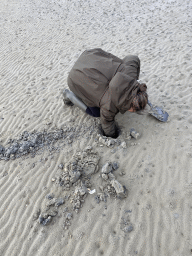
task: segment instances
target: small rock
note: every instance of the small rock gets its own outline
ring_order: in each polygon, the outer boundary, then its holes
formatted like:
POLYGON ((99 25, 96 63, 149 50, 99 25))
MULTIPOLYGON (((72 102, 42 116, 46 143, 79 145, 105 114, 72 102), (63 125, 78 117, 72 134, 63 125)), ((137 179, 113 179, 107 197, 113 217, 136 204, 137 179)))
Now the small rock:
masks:
POLYGON ((63 211, 63 213, 67 212, 68 211, 68 207, 65 207, 63 211))
POLYGON ((72 184, 76 182, 78 182, 76 181, 80 178, 81 174, 79 171, 72 171, 68 174, 70 174, 70 181, 72 184))
POLYGON ((108 147, 109 147, 115 144, 114 140, 108 140, 106 144, 108 147))
POLYGON ((3 154, 5 150, 5 148, 4 147, 0 145, 0 154, 3 154))
POLYGON ((99 142, 103 144, 106 144, 106 139, 105 139, 101 137, 99 137, 99 142))
POLYGON ((59 164, 58 168, 63 169, 64 167, 64 165, 63 164, 59 164))
POLYGON ((75 194, 78 194, 79 192, 80 196, 81 196, 85 195, 88 191, 86 186, 82 185, 84 186, 78 187, 75 189, 75 194))
POLYGON ((66 219, 71 220, 73 216, 73 214, 71 213, 67 213, 66 215, 66 219))
POLYGON ((133 230, 133 226, 131 225, 129 226, 127 226, 122 230, 126 233, 128 233, 132 231, 133 230))
POLYGON ((101 175, 104 180, 107 181, 108 179, 109 178, 107 174, 103 173, 101 175))
POLYGON ((42 212, 40 216, 38 216, 45 219, 49 217, 47 216, 49 216, 47 212, 42 212))
POLYGON ((39 216, 39 223, 42 224, 45 219, 41 216, 39 216))
POLYGON ((39 218, 39 223, 45 225, 46 225, 51 221, 52 217, 50 216, 47 218, 46 219, 41 216, 39 218))
POLYGON ((117 162, 113 162, 112 165, 114 171, 118 169, 119 168, 119 164, 117 162))
POLYGON ((99 204, 100 202, 100 197, 101 196, 97 195, 95 197, 96 202, 99 204))
POLYGON ((103 193, 104 187, 103 186, 99 186, 99 188, 103 193))
POLYGON ((99 193, 98 195, 101 201, 105 201, 105 197, 104 193, 99 193))
POLYGON ((11 160, 15 160, 15 155, 13 154, 11 154, 10 157, 11 160))
POLYGON ((83 150, 86 152, 88 152, 92 150, 92 146, 88 146, 83 150))
POLYGON ((109 173, 108 176, 109 180, 111 180, 115 179, 115 175, 111 173, 109 173))
POLYGON ((136 132, 134 128, 133 127, 130 131, 131 136, 136 139, 141 135, 137 132, 136 132))
POLYGON ((61 198, 57 199, 57 202, 55 203, 55 207, 56 205, 57 207, 63 204, 65 203, 63 202, 65 202, 63 198, 61 198))
MULTIPOLYGON (((58 213, 57 209, 55 208, 52 209, 47 211, 48 218, 50 215, 51 217, 55 217, 58 213)), ((44 217, 44 216, 43 215, 43 217, 44 217)))
POLYGON ((112 171, 112 166, 111 162, 107 162, 107 163, 103 165, 101 172, 102 173, 107 174, 112 171))
POLYGON ((118 181, 114 179, 115 180, 111 180, 111 184, 114 188, 118 196, 118 197, 123 198, 127 197, 126 191, 125 187, 121 185, 118 181))
POLYGON ((33 220, 37 220, 40 214, 40 209, 38 209, 33 215, 33 220))
POLYGON ((74 205, 74 208, 77 209, 79 209, 81 205, 81 203, 78 199, 74 205))
POLYGON ((21 143, 19 148, 19 152, 21 152, 21 153, 25 151, 29 151, 29 148, 34 145, 30 142, 25 141, 21 143))
POLYGON ((54 194, 52 192, 51 194, 47 194, 46 197, 46 198, 50 200, 54 198, 54 194))
POLYGON ((17 151, 19 147, 18 143, 15 143, 7 149, 5 151, 5 156, 9 158, 10 156, 11 155, 15 155, 13 154, 17 153, 17 151))
POLYGON ((122 171, 118 174, 121 176, 125 175, 125 173, 126 172, 122 171))
POLYGON ((55 205, 55 204, 57 201, 57 199, 55 198, 51 199, 46 203, 47 208, 48 207, 54 205, 55 205))
POLYGON ((132 137, 130 135, 129 137, 128 135, 127 140, 130 141, 132 137))
POLYGON ((125 149, 127 148, 126 142, 124 140, 121 144, 121 147, 125 149))

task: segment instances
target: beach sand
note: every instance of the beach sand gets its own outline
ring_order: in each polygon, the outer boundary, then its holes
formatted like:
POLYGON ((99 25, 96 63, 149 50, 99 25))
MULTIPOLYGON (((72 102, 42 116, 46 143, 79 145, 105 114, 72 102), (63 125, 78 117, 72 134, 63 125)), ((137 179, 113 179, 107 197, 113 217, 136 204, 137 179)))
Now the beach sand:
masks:
MULTIPOLYGON (((0 90, 0 145, 7 148, 16 140, 24 141, 25 132, 44 137, 49 135, 55 144, 41 146, 34 154, 27 154, 17 158, 12 153, 9 160, 0 160, 0 256, 91 256, 95 255, 122 256, 183 256, 192 255, 192 97, 192 2, 188 0, 142 1, 113 0, 109 1, 93 0, 80 1, 50 0, 0 0, 0 90), (138 55, 141 61, 140 79, 147 84, 150 102, 159 106, 169 113, 169 121, 164 123, 147 114, 143 116, 132 113, 118 114, 116 118, 122 133, 114 145, 106 146, 98 135, 99 119, 90 117, 75 107, 64 106, 61 91, 67 87, 67 75, 80 54, 85 50, 93 48, 101 48, 122 58, 129 54, 138 55), (84 197, 77 195, 78 182, 64 190, 61 178, 69 163, 73 161, 72 156, 83 155, 88 146, 92 147, 92 151, 98 156, 94 163, 96 173, 84 180, 88 189, 84 197), (101 177, 102 166, 108 162, 117 163, 118 168, 112 171, 116 178, 128 191, 127 197, 122 199, 117 197, 108 182, 101 177), (45 226, 40 221, 39 217, 46 208, 47 202, 58 214, 45 226), (56 198, 64 199, 65 203, 55 207, 46 196, 52 194, 56 203, 56 198), (141 135, 138 139, 126 137, 132 127, 141 135), (101 200, 102 187, 107 186, 109 196, 101 200), (63 130, 62 138, 53 139, 63 130)), ((93 154, 87 163, 93 161, 93 154)))

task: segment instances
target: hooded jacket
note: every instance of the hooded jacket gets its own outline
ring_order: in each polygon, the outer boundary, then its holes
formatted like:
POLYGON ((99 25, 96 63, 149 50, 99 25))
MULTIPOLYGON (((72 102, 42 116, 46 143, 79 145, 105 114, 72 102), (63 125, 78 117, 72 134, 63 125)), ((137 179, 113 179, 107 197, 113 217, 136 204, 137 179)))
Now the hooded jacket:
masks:
POLYGON ((139 88, 139 84, 136 80, 139 78, 140 64, 140 59, 136 56, 130 55, 123 59, 121 59, 99 48, 87 50, 82 53, 74 65, 68 76, 68 85, 72 92, 82 100, 88 107, 100 107, 100 113, 102 128, 106 136, 115 137, 116 131, 117 129, 115 123, 115 115, 119 112, 122 114, 129 110, 133 99, 136 95, 139 88))

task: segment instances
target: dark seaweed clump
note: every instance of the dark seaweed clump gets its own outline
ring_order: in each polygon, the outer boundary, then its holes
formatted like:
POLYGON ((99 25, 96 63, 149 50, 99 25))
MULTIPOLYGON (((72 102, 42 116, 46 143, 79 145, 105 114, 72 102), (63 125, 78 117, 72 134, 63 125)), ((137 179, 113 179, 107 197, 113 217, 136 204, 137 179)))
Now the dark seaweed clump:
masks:
POLYGON ((89 126, 81 125, 82 126, 69 127, 62 129, 57 129, 54 131, 49 132, 45 130, 43 132, 39 132, 35 131, 31 133, 25 131, 20 135, 18 139, 10 139, 8 142, 8 146, 4 147, 0 144, 0 160, 7 160, 12 159, 19 158, 30 153, 33 158, 37 152, 39 152, 45 148, 51 152, 54 151, 59 150, 59 146, 54 146, 55 142, 61 141, 63 142, 62 147, 66 145, 71 145, 76 138, 81 137, 88 137, 93 134, 97 130, 94 125, 89 126))

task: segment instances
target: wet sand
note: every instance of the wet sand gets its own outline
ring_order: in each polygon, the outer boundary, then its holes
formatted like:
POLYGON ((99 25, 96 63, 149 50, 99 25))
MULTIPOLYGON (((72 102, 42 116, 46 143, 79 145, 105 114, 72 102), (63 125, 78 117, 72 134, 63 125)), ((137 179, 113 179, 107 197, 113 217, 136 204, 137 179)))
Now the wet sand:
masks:
POLYGON ((0 146, 8 148, 16 141, 26 147, 25 134, 42 134, 41 141, 34 152, 19 150, 19 158, 11 153, 8 159, 0 160, 0 256, 24 256, 28 255, 49 256, 71 255, 75 256, 110 255, 168 256, 191 255, 192 243, 191 212, 192 176, 191 172, 192 156, 192 81, 192 36, 191 25, 192 3, 186 0, 182 1, 114 1, 103 2, 99 0, 77 1, 24 0, 20 2, 3 0, 0 4, 0 29, 1 33, 0 62, 0 146), (140 79, 148 85, 149 100, 169 113, 169 122, 163 123, 148 115, 138 115, 134 113, 118 114, 116 118, 122 132, 118 140, 110 142, 98 135, 99 119, 90 117, 75 107, 64 106, 60 91, 67 87, 67 75, 79 55, 85 50, 99 47, 122 58, 129 54, 138 55, 141 61, 140 79), (93 155, 80 164, 73 164, 74 157, 82 156, 89 145, 99 157, 99 161, 94 160, 93 155), (114 178, 127 189, 127 197, 120 198, 110 180, 114 178), (69 174, 73 167, 78 165, 80 177, 75 176, 70 180, 69 174), (102 173, 102 168, 107 162, 119 168, 112 168, 109 173, 102 173), (137 140, 129 136, 133 127, 140 135, 137 140), (87 166, 94 169, 92 176, 85 172, 87 166), (45 144, 51 139, 51 144, 45 144))

